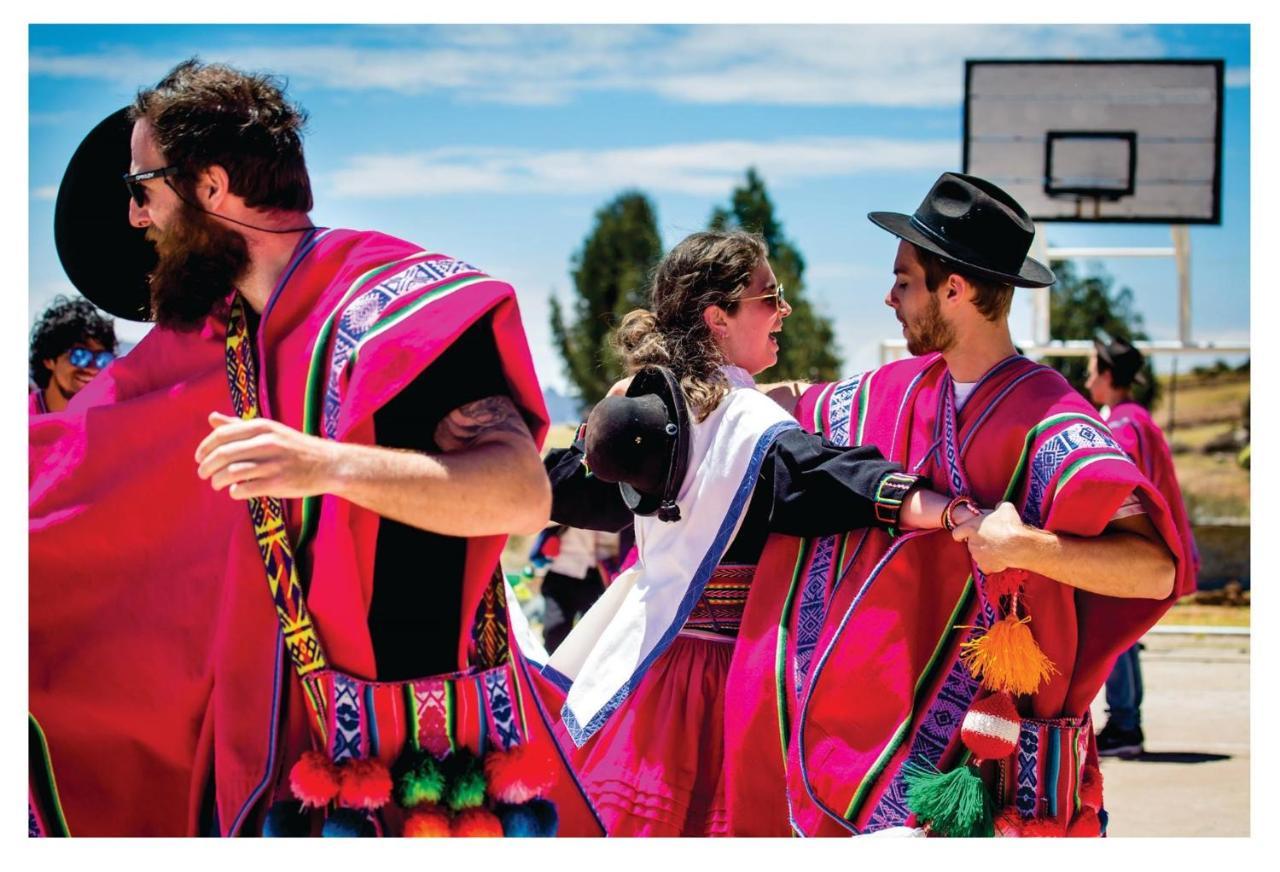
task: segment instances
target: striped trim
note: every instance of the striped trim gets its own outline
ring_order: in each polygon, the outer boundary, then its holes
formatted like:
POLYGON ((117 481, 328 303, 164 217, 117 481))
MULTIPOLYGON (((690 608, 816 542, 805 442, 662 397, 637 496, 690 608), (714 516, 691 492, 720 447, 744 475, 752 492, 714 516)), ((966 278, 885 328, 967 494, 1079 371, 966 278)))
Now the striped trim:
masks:
POLYGON ((29 813, 35 816, 40 826, 40 835, 44 837, 70 837, 70 833, 60 799, 46 737, 35 716, 29 712, 29 813))

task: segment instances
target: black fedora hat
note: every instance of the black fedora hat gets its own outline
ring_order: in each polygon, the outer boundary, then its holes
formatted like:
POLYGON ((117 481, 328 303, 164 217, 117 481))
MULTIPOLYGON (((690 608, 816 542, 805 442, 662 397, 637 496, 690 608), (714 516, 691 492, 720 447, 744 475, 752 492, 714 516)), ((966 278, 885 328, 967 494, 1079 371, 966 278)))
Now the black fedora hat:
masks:
POLYGON ((1100 361, 1104 362, 1107 368, 1112 374, 1113 383, 1118 387, 1126 387, 1133 383, 1145 385, 1148 381, 1143 370, 1145 360, 1140 350, 1122 339, 1114 339, 1107 343, 1098 338, 1093 339, 1095 350, 1100 361))
POLYGON ((133 125, 127 107, 110 114, 85 137, 73 155, 61 181, 55 206, 54 233, 57 254, 72 285, 95 305, 117 317, 137 321, 152 320, 148 276, 158 262, 154 246, 145 237, 145 229, 132 227, 128 219, 130 196, 122 178, 130 169, 130 139, 133 125))
POLYGON ((1047 267, 1028 256, 1036 228, 1026 212, 1007 192, 979 177, 953 173, 943 173, 913 215, 889 212, 870 212, 867 217, 874 223, 898 237, 962 266, 975 276, 1023 287, 1047 287, 1055 281, 1054 273, 1047 267))
POLYGON ((597 404, 588 418, 585 441, 586 461, 591 474, 605 482, 618 482, 624 502, 634 514, 645 516, 657 513, 661 521, 679 521, 680 515, 676 500, 688 468, 690 448, 689 420, 685 399, 674 374, 664 367, 652 366, 640 370, 633 379, 624 397, 608 397, 597 404))

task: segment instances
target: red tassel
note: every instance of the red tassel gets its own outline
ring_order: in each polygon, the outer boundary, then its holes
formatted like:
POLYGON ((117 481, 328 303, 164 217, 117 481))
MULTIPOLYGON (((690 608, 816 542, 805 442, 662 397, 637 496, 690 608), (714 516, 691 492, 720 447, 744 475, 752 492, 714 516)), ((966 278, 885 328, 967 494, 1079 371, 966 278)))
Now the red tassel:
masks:
POLYGON ((1103 789, 1101 772, 1095 765, 1085 765, 1079 789, 1081 805, 1097 810, 1102 808, 1103 789))
POLYGON ((403 828, 403 836, 408 837, 451 837, 451 824, 448 814, 438 807, 432 806, 418 808, 406 817, 403 828))
POLYGON ((506 751, 493 751, 485 757, 484 768, 488 784, 488 793, 495 801, 512 804, 521 804, 535 798, 543 797, 555 784, 557 773, 557 761, 549 748, 522 743, 506 751))
POLYGON ((1037 818, 1023 822, 1022 837, 1061 837, 1066 835, 1065 829, 1060 822, 1051 818, 1037 818))
POLYGON ((390 800, 392 788, 392 780, 386 766, 377 760, 349 760, 341 768, 341 784, 339 792, 339 803, 345 807, 375 810, 387 804, 390 800))
POLYGON ((988 601, 997 602, 1001 597, 1016 595, 1029 578, 1029 574, 1025 569, 1011 568, 985 576, 984 588, 988 601))
POLYGON ((1023 819, 1015 808, 1010 807, 1005 809, 994 821, 994 832, 997 837, 1016 838, 1022 836, 1023 819))
POLYGON ((501 822, 498 817, 483 807, 465 809, 452 820, 451 833, 453 837, 493 837, 500 838, 504 835, 501 822))
POLYGON ((1084 807, 1077 812, 1068 829, 1067 835, 1071 837, 1099 837, 1101 833, 1101 824, 1097 814, 1092 808, 1084 807))
POLYGON ((292 794, 299 800, 303 807, 322 807, 334 799, 338 794, 340 787, 340 776, 337 768, 324 753, 312 750, 303 753, 291 769, 289 778, 292 794))

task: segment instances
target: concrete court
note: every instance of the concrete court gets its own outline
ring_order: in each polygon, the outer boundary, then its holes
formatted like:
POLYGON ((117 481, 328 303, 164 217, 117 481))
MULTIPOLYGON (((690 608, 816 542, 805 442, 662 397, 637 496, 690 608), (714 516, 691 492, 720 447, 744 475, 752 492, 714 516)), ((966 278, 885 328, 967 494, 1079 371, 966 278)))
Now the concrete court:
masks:
MULTIPOLYGON (((1101 759, 1106 807, 1110 816, 1108 836, 1250 836, 1249 636, 1147 635, 1141 657, 1145 694, 1142 710, 1146 754, 1135 760, 1101 759)), ((1096 726, 1105 724, 1105 699, 1101 693, 1092 706, 1096 726)))

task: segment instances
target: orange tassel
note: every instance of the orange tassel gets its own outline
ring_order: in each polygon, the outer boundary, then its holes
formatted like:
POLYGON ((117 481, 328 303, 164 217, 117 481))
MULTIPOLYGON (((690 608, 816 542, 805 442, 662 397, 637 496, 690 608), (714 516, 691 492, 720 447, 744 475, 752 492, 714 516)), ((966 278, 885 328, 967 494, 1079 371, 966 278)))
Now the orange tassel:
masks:
POLYGON ((1019 694, 1033 694, 1043 682, 1058 671, 1038 645, 1027 625, 1031 617, 1020 619, 1011 612, 987 630, 985 634, 962 644, 959 657, 975 678, 981 676, 983 686, 991 691, 1019 694))

